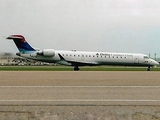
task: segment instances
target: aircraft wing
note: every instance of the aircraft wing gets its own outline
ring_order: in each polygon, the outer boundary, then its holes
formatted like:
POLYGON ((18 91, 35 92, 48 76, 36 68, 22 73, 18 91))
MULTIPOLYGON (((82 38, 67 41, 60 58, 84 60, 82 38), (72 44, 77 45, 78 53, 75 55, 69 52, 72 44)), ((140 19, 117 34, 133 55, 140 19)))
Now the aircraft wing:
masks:
POLYGON ((58 54, 61 60, 63 60, 69 63, 73 66, 95 66, 99 64, 95 62, 91 62, 81 61, 69 60, 63 59, 65 58, 61 56, 63 55, 58 54))
POLYGON ((72 64, 72 66, 94 66, 98 65, 98 64, 94 62, 90 62, 80 61, 66 61, 72 64))

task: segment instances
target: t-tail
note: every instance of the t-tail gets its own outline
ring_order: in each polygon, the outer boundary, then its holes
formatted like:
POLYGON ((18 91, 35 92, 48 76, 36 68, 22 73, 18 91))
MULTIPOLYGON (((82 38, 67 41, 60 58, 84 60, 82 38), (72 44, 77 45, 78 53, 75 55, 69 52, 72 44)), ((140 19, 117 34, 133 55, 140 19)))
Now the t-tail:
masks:
POLYGON ((31 53, 37 51, 35 49, 30 46, 22 35, 12 35, 6 38, 7 39, 13 39, 13 40, 17 47, 21 54, 22 53, 31 53))

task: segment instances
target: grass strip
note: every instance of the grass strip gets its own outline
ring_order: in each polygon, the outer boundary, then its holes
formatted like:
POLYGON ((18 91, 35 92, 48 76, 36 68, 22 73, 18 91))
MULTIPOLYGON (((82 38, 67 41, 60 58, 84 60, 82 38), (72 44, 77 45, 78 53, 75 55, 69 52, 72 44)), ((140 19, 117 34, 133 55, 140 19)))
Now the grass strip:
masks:
MULTIPOLYGON (((0 71, 73 71, 73 67, 61 66, 0 66, 0 71)), ((99 66, 95 67, 80 67, 80 71, 146 71, 147 68, 143 67, 122 67, 106 66, 99 66)), ((160 71, 160 68, 158 67, 156 68, 151 68, 151 71, 160 71)))

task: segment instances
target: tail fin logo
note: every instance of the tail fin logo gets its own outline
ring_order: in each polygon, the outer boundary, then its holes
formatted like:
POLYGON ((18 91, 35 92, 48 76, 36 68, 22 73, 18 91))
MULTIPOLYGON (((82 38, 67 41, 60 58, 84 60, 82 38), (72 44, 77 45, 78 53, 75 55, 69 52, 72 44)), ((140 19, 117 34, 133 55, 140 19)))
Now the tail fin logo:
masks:
POLYGON ((21 42, 25 43, 28 42, 24 39, 22 39, 21 42))

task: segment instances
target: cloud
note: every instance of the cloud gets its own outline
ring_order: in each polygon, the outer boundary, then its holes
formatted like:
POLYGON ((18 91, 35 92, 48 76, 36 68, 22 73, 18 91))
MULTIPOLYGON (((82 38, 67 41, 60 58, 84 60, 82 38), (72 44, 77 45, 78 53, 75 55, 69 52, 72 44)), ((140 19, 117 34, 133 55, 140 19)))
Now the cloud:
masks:
MULTIPOLYGON (((160 27, 160 1, 156 0, 91 0, 36 0, 27 0, 23 1, 17 0, 0 0, 0 7, 1 31, 0 35, 2 36, 12 34, 23 34, 32 45, 39 48, 70 49, 86 50, 99 51, 105 51, 130 52, 143 52, 148 54, 149 51, 154 52, 159 50, 157 45, 159 37, 157 32, 155 35, 156 30, 160 27), (140 47, 149 43, 153 45, 147 47, 147 51, 140 47), (153 50, 152 46, 156 46, 153 50), (154 43, 151 42, 154 40, 154 43)), ((8 41, 2 40, 3 45, 0 45, 0 51, 16 51, 15 48, 9 48, 12 46, 8 45, 8 41), (5 43, 6 47, 3 46, 5 43)))

